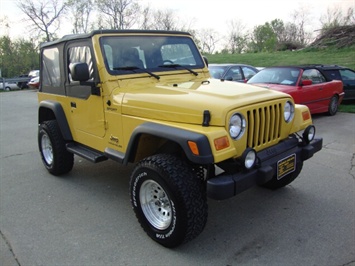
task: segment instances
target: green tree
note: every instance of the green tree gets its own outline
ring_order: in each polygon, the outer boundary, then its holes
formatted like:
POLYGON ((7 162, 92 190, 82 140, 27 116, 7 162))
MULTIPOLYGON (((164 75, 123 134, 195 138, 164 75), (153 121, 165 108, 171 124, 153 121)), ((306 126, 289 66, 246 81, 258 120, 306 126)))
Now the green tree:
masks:
POLYGON ((268 22, 263 25, 256 26, 254 29, 252 38, 251 47, 254 52, 259 52, 266 51, 268 52, 275 51, 277 46, 277 37, 270 23, 269 24, 268 22))
POLYGON ((23 39, 18 40, 14 42, 7 36, 0 37, 0 67, 3 77, 12 77, 27 73, 31 70, 39 68, 39 55, 34 43, 23 39))
POLYGON ((1 72, 3 77, 10 77, 14 74, 15 67, 12 63, 12 60, 14 56, 15 50, 14 44, 12 43, 10 38, 8 36, 4 36, 0 38, 0 66, 1 72))

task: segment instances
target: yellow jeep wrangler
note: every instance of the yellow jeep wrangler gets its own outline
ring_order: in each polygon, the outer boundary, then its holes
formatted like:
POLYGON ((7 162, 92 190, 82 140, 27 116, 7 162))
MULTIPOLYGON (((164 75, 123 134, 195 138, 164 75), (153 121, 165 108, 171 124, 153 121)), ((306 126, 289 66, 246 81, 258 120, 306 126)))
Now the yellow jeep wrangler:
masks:
POLYGON ((203 231, 207 220, 207 197, 219 200, 229 198, 256 185, 274 189, 286 186, 298 176, 305 161, 322 148, 322 138, 315 139, 315 128, 312 124, 310 112, 306 106, 296 105, 289 95, 245 84, 210 79, 207 62, 201 55, 190 34, 183 32, 124 30, 99 30, 86 34, 65 36, 58 41, 41 44, 41 82, 38 94, 39 105, 38 116, 38 143, 41 157, 46 168, 53 175, 66 174, 73 168, 75 154, 95 163, 110 159, 125 165, 134 162, 135 168, 130 178, 130 192, 131 202, 139 223, 151 238, 166 247, 174 247, 193 239, 203 231))

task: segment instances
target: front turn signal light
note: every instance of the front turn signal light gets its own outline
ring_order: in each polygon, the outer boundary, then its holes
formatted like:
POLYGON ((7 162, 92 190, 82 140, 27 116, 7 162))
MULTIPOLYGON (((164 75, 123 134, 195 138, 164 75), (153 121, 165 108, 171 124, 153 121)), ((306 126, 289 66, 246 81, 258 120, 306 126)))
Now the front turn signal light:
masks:
POLYGON ((224 149, 230 146, 229 141, 227 137, 228 136, 223 136, 225 137, 218 138, 214 140, 214 145, 217 151, 220 150, 224 149))
POLYGON ((307 111, 303 112, 302 113, 303 121, 306 121, 310 119, 311 117, 310 113, 307 111))
POLYGON ((188 140, 188 144, 191 151, 194 155, 199 155, 199 152, 198 147, 196 143, 197 142, 189 141, 188 140))

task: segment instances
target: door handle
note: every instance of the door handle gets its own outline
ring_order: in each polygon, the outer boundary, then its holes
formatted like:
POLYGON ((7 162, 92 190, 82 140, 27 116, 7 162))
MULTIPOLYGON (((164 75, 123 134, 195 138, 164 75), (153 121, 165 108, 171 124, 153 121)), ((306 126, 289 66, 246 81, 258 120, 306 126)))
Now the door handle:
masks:
POLYGON ((75 102, 71 102, 70 105, 72 108, 76 108, 76 103, 75 102))

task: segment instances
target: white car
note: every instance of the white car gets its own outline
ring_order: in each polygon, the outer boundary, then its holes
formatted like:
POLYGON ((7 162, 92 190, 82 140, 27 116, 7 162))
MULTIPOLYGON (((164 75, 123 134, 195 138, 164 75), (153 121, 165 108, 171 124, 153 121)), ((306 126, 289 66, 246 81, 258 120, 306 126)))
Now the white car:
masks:
POLYGON ((16 82, 8 82, 4 81, 6 82, 0 82, 0 90, 10 91, 13 90, 17 90, 20 88, 18 87, 16 82))

